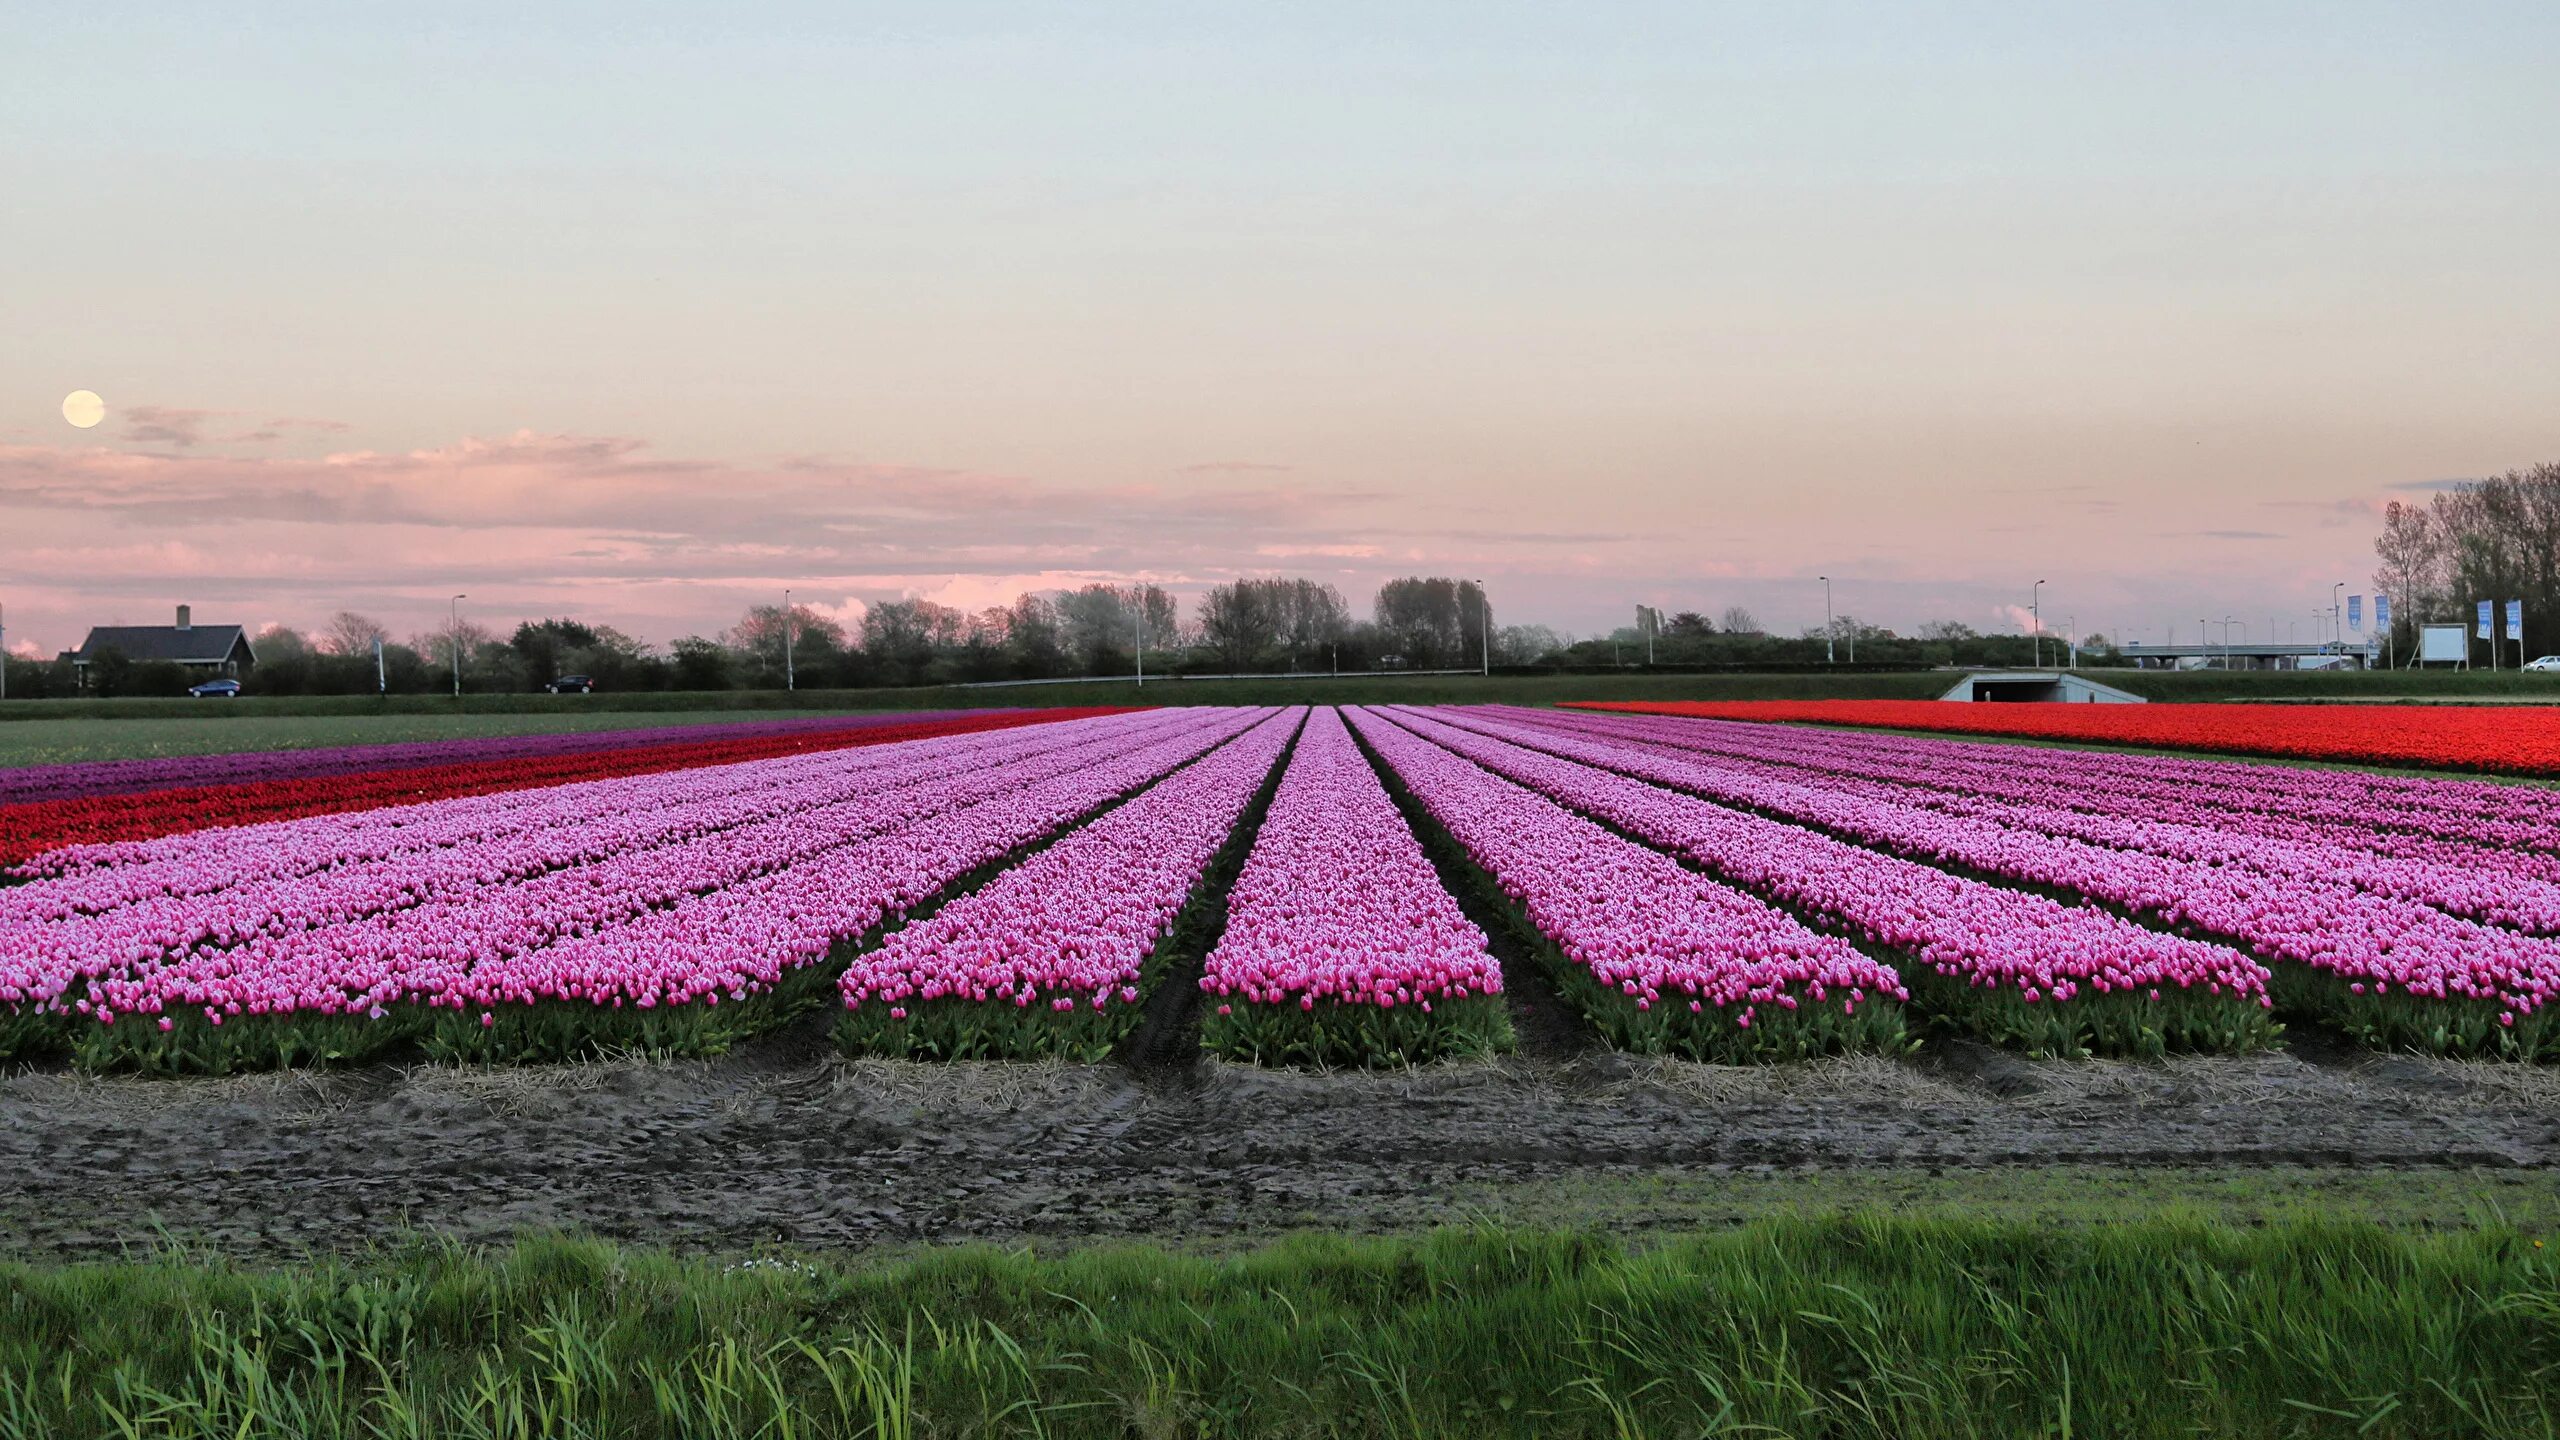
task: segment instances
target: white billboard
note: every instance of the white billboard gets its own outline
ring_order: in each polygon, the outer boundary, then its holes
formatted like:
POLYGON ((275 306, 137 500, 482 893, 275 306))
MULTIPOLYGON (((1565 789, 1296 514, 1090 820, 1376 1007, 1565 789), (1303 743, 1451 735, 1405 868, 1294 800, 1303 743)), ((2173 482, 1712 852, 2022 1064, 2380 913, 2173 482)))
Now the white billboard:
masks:
POLYGON ((2466 663, 2468 658, 2468 637, 2462 624, 2428 625, 2422 627, 2419 660, 2423 663, 2466 663))

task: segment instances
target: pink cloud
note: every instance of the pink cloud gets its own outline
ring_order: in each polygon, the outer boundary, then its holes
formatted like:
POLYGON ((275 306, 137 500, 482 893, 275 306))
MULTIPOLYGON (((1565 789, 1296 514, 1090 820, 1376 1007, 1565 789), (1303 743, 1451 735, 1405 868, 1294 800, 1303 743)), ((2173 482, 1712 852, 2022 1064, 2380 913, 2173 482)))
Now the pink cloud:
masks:
MULTIPOLYGON (((1747 478, 1622 509, 1307 481, 1252 462, 1228 462, 1223 483, 1044 484, 1024 476, 802 456, 757 463, 661 456, 642 438, 523 431, 410 450, 224 450, 208 412, 170 410, 151 423, 215 439, 139 446, 0 443, 0 522, 14 542, 8 592, 13 639, 59 649, 96 622, 155 619, 182 599, 213 623, 270 615, 312 624, 343 607, 374 613, 399 634, 435 623, 454 592, 491 622, 550 613, 608 623, 657 641, 725 629, 748 604, 775 604, 783 588, 851 625, 876 601, 914 595, 969 609, 1100 580, 1150 579, 1186 596, 1239 574, 1303 573, 1337 584, 1360 611, 1377 582, 1399 573, 1484 577, 1504 618, 1587 628, 1611 624, 1634 600, 1711 613, 1738 602, 1782 632, 1821 622, 1819 572, 1834 575, 1841 611, 1902 628, 1936 616, 1984 616, 2021 628, 2018 534, 2051 542, 2056 522, 2011 498, 1949 492, 1844 515, 1817 494, 1747 478)), ((2152 633, 2176 615, 2231 608, 2369 572, 2370 496, 2271 501, 2227 517, 2125 502, 2149 523, 2071 515, 2069 592, 2045 591, 2049 631, 2075 610, 2083 628, 2152 633), (2260 531, 2270 540, 2159 539, 2181 521, 2260 531)), ((333 422, 272 422, 263 431, 329 433, 333 422)))

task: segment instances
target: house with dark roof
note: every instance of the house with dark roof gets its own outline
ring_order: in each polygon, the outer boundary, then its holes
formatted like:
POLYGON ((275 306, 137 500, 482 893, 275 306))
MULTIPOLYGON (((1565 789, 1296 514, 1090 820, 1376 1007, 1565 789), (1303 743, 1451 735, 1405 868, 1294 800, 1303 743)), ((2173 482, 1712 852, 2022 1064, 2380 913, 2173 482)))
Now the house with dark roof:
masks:
POLYGON ((244 628, 238 625, 194 626, 189 605, 177 605, 173 626, 110 626, 93 628, 79 649, 65 653, 85 688, 89 667, 103 653, 112 649, 135 663, 167 661, 208 676, 242 676, 257 660, 244 628))

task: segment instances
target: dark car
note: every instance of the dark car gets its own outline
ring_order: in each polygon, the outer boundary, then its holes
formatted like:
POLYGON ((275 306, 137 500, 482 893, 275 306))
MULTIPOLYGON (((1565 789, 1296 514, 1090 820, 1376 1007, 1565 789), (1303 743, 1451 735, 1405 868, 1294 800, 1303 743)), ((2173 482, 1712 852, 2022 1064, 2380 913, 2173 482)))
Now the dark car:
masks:
POLYGON ((574 693, 583 694, 593 693, 594 685, 592 679, 584 675, 568 675, 554 680, 545 687, 549 693, 558 694, 574 693))
POLYGON ((196 698, 216 697, 221 698, 236 698, 241 692, 241 682, 231 678, 222 678, 201 683, 190 687, 187 694, 196 698))

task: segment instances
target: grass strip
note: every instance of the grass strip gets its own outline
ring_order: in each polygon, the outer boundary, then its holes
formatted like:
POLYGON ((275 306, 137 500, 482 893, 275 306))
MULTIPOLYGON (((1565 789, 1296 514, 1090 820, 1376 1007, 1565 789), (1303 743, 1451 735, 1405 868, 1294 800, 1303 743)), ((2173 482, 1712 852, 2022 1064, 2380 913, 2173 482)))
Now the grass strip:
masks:
POLYGON ((1126 1246, 1045 1256, 974 1248, 874 1263, 777 1255, 727 1262, 546 1238, 487 1253, 428 1243, 372 1259, 253 1271, 171 1255, 103 1264, 0 1268, 0 1433, 56 1436, 1094 1436, 1802 1436, 1886 1440, 1995 1436, 2490 1437, 2547 1435, 2560 1406, 2560 1261, 2512 1228, 2410 1235, 2328 1218, 2242 1229, 2173 1219, 2074 1230, 1963 1218, 1854 1215, 1770 1220, 1633 1248, 1593 1234, 1472 1227, 1395 1241, 1312 1235, 1223 1259, 1126 1246))

